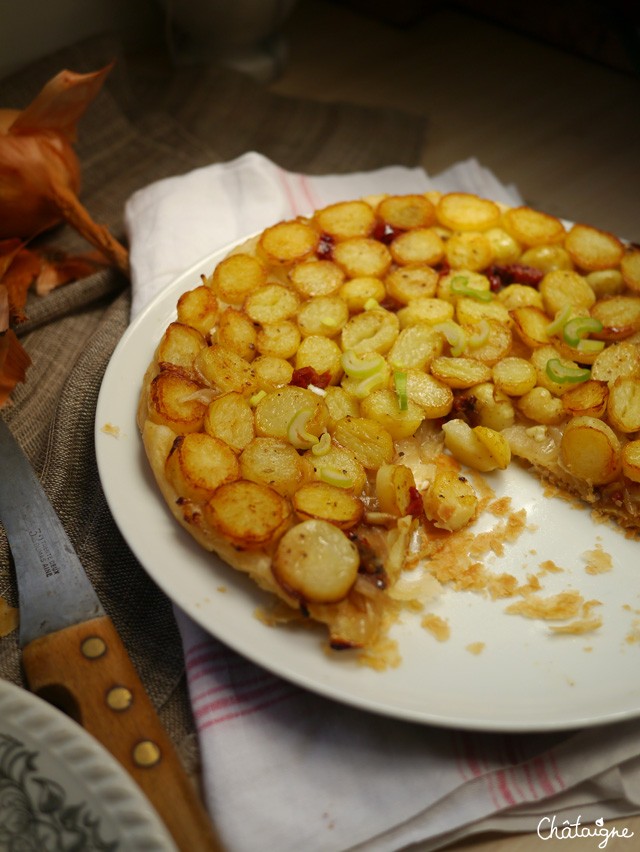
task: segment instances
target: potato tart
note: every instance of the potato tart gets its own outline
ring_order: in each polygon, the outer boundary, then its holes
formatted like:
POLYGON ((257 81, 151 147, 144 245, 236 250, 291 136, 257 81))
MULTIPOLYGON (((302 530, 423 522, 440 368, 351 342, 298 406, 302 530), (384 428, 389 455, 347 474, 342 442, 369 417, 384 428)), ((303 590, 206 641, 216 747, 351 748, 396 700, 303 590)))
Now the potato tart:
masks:
POLYGON ((177 301, 177 317, 166 329, 144 378, 138 418, 146 453, 163 495, 175 517, 198 542, 276 597, 281 616, 325 624, 332 648, 370 648, 382 637, 400 605, 393 589, 405 569, 415 564, 416 540, 454 535, 474 521, 482 507, 472 476, 506 468, 516 460, 630 531, 640 529, 640 249, 585 223, 568 226, 556 217, 525 206, 511 208, 468 193, 377 196, 333 204, 306 216, 275 224, 234 249, 177 301))

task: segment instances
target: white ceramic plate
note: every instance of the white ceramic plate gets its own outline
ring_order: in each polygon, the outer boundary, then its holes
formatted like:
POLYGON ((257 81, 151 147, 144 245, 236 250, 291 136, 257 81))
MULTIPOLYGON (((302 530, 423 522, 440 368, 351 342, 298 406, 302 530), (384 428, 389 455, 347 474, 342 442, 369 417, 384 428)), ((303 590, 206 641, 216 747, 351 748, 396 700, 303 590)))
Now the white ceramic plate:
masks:
POLYGON ((579 636, 551 636, 548 624, 503 613, 509 601, 488 599, 479 595, 445 590, 428 610, 450 621, 451 639, 440 643, 420 625, 420 615, 406 617, 393 630, 403 659, 400 667, 381 672, 357 665, 349 655, 329 658, 321 648, 322 637, 310 631, 268 628, 253 615, 263 597, 246 578, 203 550, 177 525, 156 488, 146 462, 135 419, 141 380, 165 327, 174 318, 177 296, 200 282, 200 273, 208 274, 227 249, 211 255, 178 278, 134 321, 120 342, 106 371, 97 406, 95 439, 100 476, 114 519, 138 560, 167 595, 207 631, 253 661, 308 689, 357 707, 407 720, 467 729, 503 731, 532 731, 566 729, 611 722, 640 715, 640 680, 637 675, 640 658, 640 545, 607 525, 594 523, 588 511, 574 508, 564 500, 544 497, 539 482, 515 465, 489 479, 497 494, 510 494, 515 508, 526 507, 528 523, 537 527, 506 548, 504 557, 489 559, 491 570, 511 572, 523 581, 546 560, 552 560, 564 571, 544 577, 544 594, 551 594, 571 588, 602 603, 594 611, 603 617, 603 626, 595 633, 579 636), (598 545, 613 558, 611 572, 588 575, 582 553, 598 545), (466 647, 475 642, 485 643, 483 652, 475 656, 466 647))
POLYGON ((176 852, 176 847, 154 810, 132 780, 110 754, 80 727, 42 699, 6 681, 0 680, 0 780, 3 806, 0 810, 0 849, 27 848, 27 840, 31 838, 28 848, 130 850, 134 852, 176 852))

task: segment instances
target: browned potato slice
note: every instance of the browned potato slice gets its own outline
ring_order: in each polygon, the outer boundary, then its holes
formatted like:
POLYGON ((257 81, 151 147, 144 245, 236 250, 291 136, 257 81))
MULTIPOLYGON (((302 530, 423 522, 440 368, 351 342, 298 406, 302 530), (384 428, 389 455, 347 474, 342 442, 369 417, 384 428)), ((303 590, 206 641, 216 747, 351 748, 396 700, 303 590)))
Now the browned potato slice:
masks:
POLYGON ((291 496, 302 485, 303 475, 303 466, 299 455, 292 445, 283 439, 268 437, 255 437, 245 447, 240 457, 241 476, 245 479, 267 485, 284 496, 291 496))
POLYGON ((212 288, 205 285, 201 285, 181 295, 177 303, 177 314, 179 322, 190 326, 196 329, 206 336, 214 326, 218 315, 218 302, 212 288))
POLYGON ((259 355, 252 363, 259 389, 268 392, 289 384, 293 374, 293 367, 288 360, 281 357, 267 354, 259 355))
POLYGON ((376 225, 376 217, 373 209, 367 202, 355 200, 335 203, 316 212, 315 219, 320 230, 337 240, 342 240, 355 237, 366 237, 370 235, 376 225))
POLYGON ((631 250, 626 253, 622 259, 620 265, 620 269, 624 281, 628 288, 635 292, 640 292, 640 250, 631 250))
POLYGON ((635 482, 640 482, 640 440, 634 440, 628 442, 623 448, 621 457, 622 461, 622 469, 625 476, 629 479, 635 482))
POLYGON ((234 351, 218 344, 214 344, 200 351, 195 362, 195 367, 208 383, 224 392, 229 391, 236 391, 242 393, 253 393, 257 388, 255 373, 250 364, 234 351))
POLYGON ((559 269, 569 270, 574 268, 570 253, 561 245, 555 243, 550 245, 537 245, 528 249, 521 254, 520 263, 540 270, 545 273, 559 269))
POLYGON ((495 295, 498 301, 506 307, 510 311, 517 308, 528 306, 532 306, 544 310, 543 300, 538 290, 530 286, 515 283, 506 286, 495 295))
POLYGON ((342 330, 341 337, 343 351, 352 350, 358 355, 362 355, 373 352, 384 353, 388 352, 399 334, 399 321, 397 315, 389 311, 375 308, 351 317, 342 330))
POLYGON ((392 240, 389 248, 394 261, 401 265, 413 265, 422 264, 431 266, 440 262, 445 254, 445 244, 435 230, 428 228, 416 228, 418 229, 403 232, 392 240))
POLYGON ((277 538, 285 530, 291 514, 291 507, 288 501, 273 489, 259 483, 239 479, 223 485, 217 490, 205 505, 204 510, 205 517, 209 524, 221 534, 240 548, 248 548, 264 546, 277 538))
POLYGON ((640 430, 640 378, 620 376, 609 387, 609 393, 607 407, 607 418, 612 427, 623 433, 631 433, 640 430))
POLYGON ((381 220, 387 225, 394 229, 405 230, 428 227, 436 221, 435 207, 424 195, 412 194, 396 196, 389 196, 382 199, 378 206, 376 211, 381 220))
POLYGON ((489 241, 492 250, 494 261, 499 264, 507 264, 515 262, 520 258, 521 253, 521 249, 516 240, 501 227, 495 227, 483 232, 489 241))
POLYGON ((308 366, 313 367, 318 374, 330 373, 330 384, 337 384, 343 373, 341 361, 342 351, 336 342, 326 337, 311 335, 303 339, 295 355, 295 365, 296 369, 308 366))
POLYGON ((482 233, 470 231, 452 235, 445 245, 445 257, 451 268, 456 270, 463 269, 474 271, 479 271, 487 268, 492 262, 494 258, 492 245, 488 238, 482 233))
MULTIPOLYGON (((305 428, 306 432, 317 437, 321 434, 325 427, 328 419, 328 411, 323 401, 318 395, 307 389, 289 385, 268 394, 257 403, 255 410, 255 423, 257 435, 281 438, 292 442, 290 432, 294 419, 300 412, 309 411, 309 417, 306 421, 305 428)), ((313 442, 309 440, 308 447, 313 442)))
POLYGON ((492 370, 492 379, 497 388, 509 396, 522 396, 536 386, 537 378, 537 372, 529 360, 515 356, 508 356, 496 363, 492 370))
POLYGON ((486 328, 488 328, 488 335, 485 340, 482 334, 483 343, 478 344, 473 342, 478 339, 479 331, 479 323, 464 328, 467 339, 467 356, 491 366, 493 366, 508 355, 512 346, 512 334, 510 326, 496 320, 486 319, 486 328))
POLYGON ((465 526, 475 517, 478 507, 478 499, 472 487, 466 478, 462 477, 455 471, 445 468, 438 471, 422 498, 425 515, 436 527, 450 531, 458 530, 465 526))
POLYGON ((549 342, 549 337, 547 329, 551 321, 545 312, 540 309, 533 306, 524 306, 513 309, 509 312, 517 333, 521 340, 528 346, 533 349, 545 345, 549 342))
POLYGON ((362 492, 367 480, 366 470, 351 450, 332 441, 328 452, 320 456, 316 455, 310 450, 303 455, 302 459, 306 478, 326 482, 337 486, 358 495, 362 492))
POLYGON ((215 340, 221 345, 235 352, 247 361, 253 360, 257 353, 257 331, 255 325, 245 312, 232 307, 227 307, 219 317, 215 340))
POLYGON ((508 309, 500 302, 495 299, 485 302, 478 301, 474 298, 463 296, 457 298, 455 309, 456 318, 459 324, 467 326, 475 325, 483 320, 491 321, 492 320, 504 326, 510 325, 510 318, 508 309))
POLYGON ((619 340, 629 337, 640 329, 640 296, 615 295, 608 298, 602 299, 595 304, 591 312, 592 317, 601 321, 604 329, 593 336, 606 341, 619 340))
POLYGON ((401 517, 406 515, 414 498, 416 486, 414 476, 410 468, 402 464, 384 464, 376 472, 376 495, 381 513, 382 512, 401 517))
POLYGON ((343 388, 339 386, 330 386, 326 388, 326 394, 324 398, 329 414, 328 428, 331 430, 337 421, 343 417, 348 416, 359 416, 359 405, 357 400, 343 388))
POLYGON ((537 373, 537 384, 542 387, 547 388, 554 396, 560 396, 566 393, 572 386, 570 383, 560 382, 554 380, 547 372, 547 368, 548 362, 555 359, 559 359, 562 367, 574 369, 578 366, 575 362, 569 359, 562 357, 557 348, 551 345, 546 345, 532 351, 531 362, 537 373))
POLYGON ((265 324, 259 328, 256 338, 256 348, 260 355, 273 357, 286 360, 292 358, 300 345, 301 335, 297 324, 289 319, 284 321, 265 324))
POLYGON ((294 509, 298 516, 304 520, 313 519, 318 519, 326 521, 342 529, 349 529, 358 524, 364 513, 364 506, 360 499, 347 491, 324 482, 314 481, 301 486, 293 496, 293 503, 294 509))
POLYGON ((596 295, 597 299, 602 299, 606 297, 621 294, 625 287, 623 278, 619 269, 606 269, 589 272, 586 276, 586 280, 596 295))
POLYGON ((199 502, 206 500, 224 483, 236 480, 240 475, 237 457, 224 441, 205 433, 181 434, 175 439, 165 465, 165 472, 168 479, 180 496, 199 502))
POLYGON ((336 526, 320 519, 310 519, 293 526, 281 538, 274 556, 272 571, 276 579, 290 596, 303 602, 334 603, 346 598, 357 578, 360 561, 356 545, 336 526))
POLYGON ((253 412, 245 397, 236 392, 230 392, 218 397, 209 404, 204 421, 204 428, 207 433, 222 440, 236 452, 240 452, 254 437, 254 419, 253 412))
POLYGON ((433 376, 451 388, 467 388, 491 380, 491 367, 471 358, 461 357, 440 356, 431 362, 430 371, 433 376))
POLYGON ((442 354, 443 346, 443 336, 427 324, 417 324, 403 329, 396 339, 387 356, 388 363, 392 366, 400 369, 413 368, 427 368, 433 359, 442 354))
POLYGON ((310 225, 296 220, 279 223, 263 231, 258 243, 258 249, 268 261, 276 265, 286 266, 303 261, 315 252, 319 241, 319 232, 310 225))
POLYGON ((212 278, 212 286, 223 301, 237 305, 242 304, 248 294, 252 292, 264 284, 266 280, 266 272, 261 263, 253 256, 242 253, 229 255, 216 266, 212 278))
POLYGON ((467 193, 457 192, 451 192, 442 196, 437 205, 436 211, 438 221, 448 229, 464 231, 485 230, 498 226, 500 219, 500 209, 495 202, 467 193))
POLYGON ((403 308, 396 313, 401 328, 405 328, 419 324, 427 324, 433 326, 451 320, 454 315, 454 305, 450 302, 444 301, 440 298, 419 297, 413 300, 403 308))
POLYGON ((321 335, 332 337, 339 334, 349 319, 349 312, 346 302, 339 296, 323 296, 311 298, 302 305, 297 315, 297 323, 302 335, 321 335))
POLYGON ((307 297, 323 296, 335 293, 342 286, 345 277, 343 272, 334 262, 327 260, 317 260, 313 259, 296 265, 290 271, 289 278, 293 286, 302 296, 307 297))
POLYGON ((457 269, 440 276, 437 289, 437 295, 439 299, 454 303, 462 297, 455 293, 452 288, 456 288, 457 284, 462 283, 465 289, 467 288, 473 291, 477 290, 480 294, 479 299, 490 291, 490 282, 486 275, 477 272, 469 269, 457 269))
POLYGON ((339 296, 346 304, 350 314, 357 313, 365 309, 365 306, 373 300, 381 304, 385 298, 387 294, 384 282, 378 278, 365 276, 365 277, 352 278, 346 281, 339 290, 339 296))
POLYGON ((596 302, 595 294, 584 277, 571 270, 555 270, 546 274, 539 285, 539 290, 542 296, 545 309, 552 318, 568 304, 577 312, 590 310, 596 302))
POLYGON ((393 439, 387 430, 378 422, 364 417, 351 417, 347 416, 337 422, 334 428, 334 439, 341 445, 350 450, 363 467, 375 470, 385 463, 390 463, 393 458, 395 449, 393 439))
POLYGON ((553 216, 525 206, 507 209, 502 216, 503 225, 508 232, 521 244, 528 247, 551 244, 562 241, 565 235, 565 229, 561 221, 553 216))
POLYGON ((591 369, 591 378, 610 383, 620 376, 640 376, 640 351, 637 345, 628 341, 622 341, 606 347, 596 358, 591 369))
POLYGON ((188 375, 194 374, 194 362, 199 352, 206 347, 206 342, 203 336, 197 329, 179 322, 173 322, 167 328, 156 351, 155 358, 161 368, 165 365, 181 368, 188 375))
POLYGON ((589 271, 605 269, 616 266, 620 263, 624 250, 621 241, 611 234, 597 229, 591 226, 576 223, 570 230, 565 240, 565 246, 575 264, 581 269, 589 271))
POLYGON ((562 436, 560 449, 562 462, 573 475, 593 485, 601 485, 612 481, 618 477, 621 469, 620 442, 611 428, 602 420, 587 416, 580 416, 572 419, 567 423, 562 436))
POLYGON ((167 426, 175 432, 180 433, 196 432, 202 429, 203 423, 208 401, 203 401, 202 396, 203 389, 201 385, 175 373, 163 371, 154 378, 150 385, 148 402, 149 410, 149 418, 155 423, 167 426))
POLYGON ((333 250, 333 259, 344 271, 350 278, 361 277, 369 277, 384 278, 391 265, 392 259, 389 250, 384 244, 368 238, 352 238, 338 243, 333 250))
POLYGON ((572 416, 578 416, 587 415, 592 417, 601 418, 606 411, 609 392, 606 382, 591 379, 569 389, 562 397, 563 408, 572 416))
POLYGON ((415 433, 425 417, 424 409, 408 398, 406 410, 400 410, 396 393, 392 390, 385 388, 381 388, 367 395, 361 402, 360 410, 363 417, 380 423, 392 437, 396 441, 409 437, 415 433))
POLYGON ((247 296, 243 307, 251 321, 262 324, 280 322, 290 318, 297 312, 300 302, 296 293, 289 288, 279 284, 266 284, 247 296))
POLYGON ((417 298, 432 298, 436 293, 439 275, 435 270, 428 266, 407 266, 398 267, 391 271, 385 280, 386 291, 388 295, 400 303, 405 305, 417 298))
POLYGON ((420 370, 408 369, 407 374, 407 395, 409 400, 421 406, 427 419, 435 419, 446 416, 452 410, 454 397, 451 387, 445 383, 440 381, 433 376, 420 370))

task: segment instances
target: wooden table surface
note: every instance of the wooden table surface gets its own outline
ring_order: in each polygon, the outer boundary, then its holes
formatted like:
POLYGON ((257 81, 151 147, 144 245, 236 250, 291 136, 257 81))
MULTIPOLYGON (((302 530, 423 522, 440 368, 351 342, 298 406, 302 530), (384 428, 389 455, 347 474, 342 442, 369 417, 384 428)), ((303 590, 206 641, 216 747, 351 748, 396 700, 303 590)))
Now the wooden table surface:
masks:
MULTIPOLYGON (((426 15, 419 24, 399 29, 325 0, 301 0, 285 28, 289 55, 283 74, 269 87, 282 94, 376 106, 387 106, 427 116, 429 127, 421 164, 431 174, 473 155, 504 183, 515 183, 529 204, 574 221, 585 221, 640 243, 640 79, 581 58, 461 12, 444 8, 426 15)), ((599 839, 546 840, 534 833, 514 836, 486 835, 448 847, 469 852, 531 852, 561 847, 569 852, 598 849, 599 839)), ((628 817, 610 822, 607 827, 636 833, 632 840, 613 836, 605 847, 610 852, 629 852, 640 847, 640 817, 628 817)))

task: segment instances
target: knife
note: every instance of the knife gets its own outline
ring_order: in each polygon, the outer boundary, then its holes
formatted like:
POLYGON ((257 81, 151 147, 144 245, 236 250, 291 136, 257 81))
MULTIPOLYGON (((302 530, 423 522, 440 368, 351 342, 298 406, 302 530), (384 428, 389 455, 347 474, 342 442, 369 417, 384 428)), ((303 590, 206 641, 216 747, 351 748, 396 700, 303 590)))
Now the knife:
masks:
POLYGON ((63 527, 30 464, 4 420, 0 416, 0 517, 11 548, 18 586, 20 622, 19 635, 24 671, 30 690, 65 712, 105 747, 125 767, 158 812, 181 852, 211 852, 222 849, 209 819, 152 704, 116 630, 102 606, 63 527))

